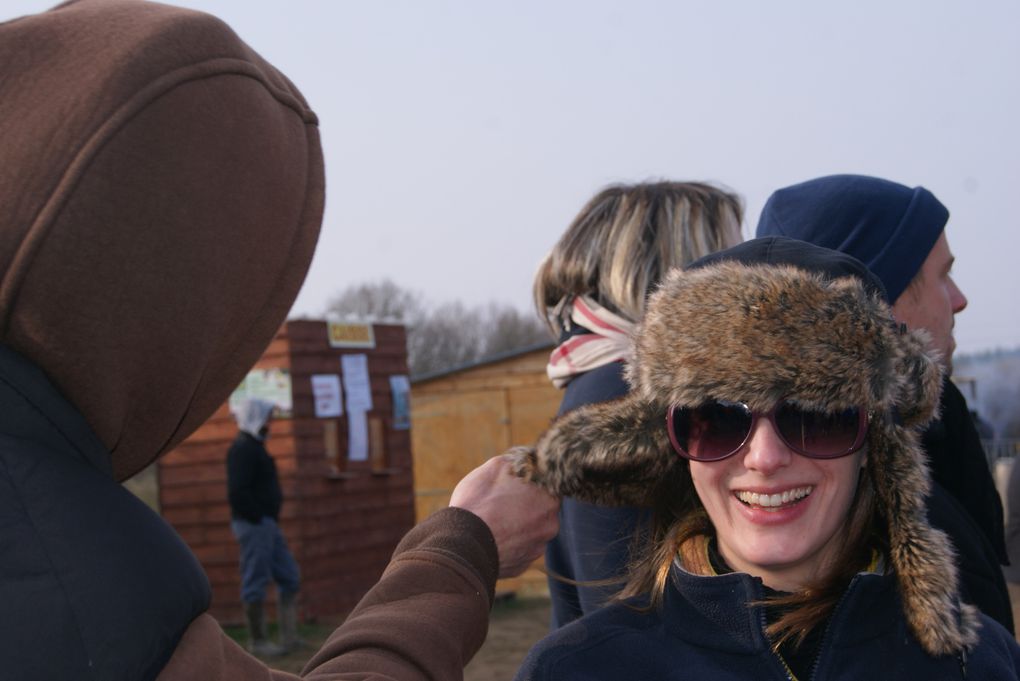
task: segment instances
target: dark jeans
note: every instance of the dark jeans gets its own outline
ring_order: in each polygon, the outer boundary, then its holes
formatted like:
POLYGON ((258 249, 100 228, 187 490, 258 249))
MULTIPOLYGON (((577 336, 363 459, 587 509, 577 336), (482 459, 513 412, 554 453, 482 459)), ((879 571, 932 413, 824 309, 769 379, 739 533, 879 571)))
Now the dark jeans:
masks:
POLYGON ((276 583, 281 594, 297 593, 300 585, 300 574, 298 566, 277 524, 272 518, 264 517, 256 524, 237 518, 232 520, 231 527, 240 547, 241 595, 245 604, 264 601, 270 580, 276 583))

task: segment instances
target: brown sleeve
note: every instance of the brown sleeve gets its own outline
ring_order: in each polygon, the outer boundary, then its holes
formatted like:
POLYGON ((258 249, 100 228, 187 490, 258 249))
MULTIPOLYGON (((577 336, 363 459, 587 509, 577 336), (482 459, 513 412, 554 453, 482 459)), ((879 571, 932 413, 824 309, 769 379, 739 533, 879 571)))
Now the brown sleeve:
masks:
POLYGON ((460 509, 448 508, 435 514, 409 532, 399 544, 389 565, 380 580, 305 667, 303 678, 324 681, 366 679, 394 681, 419 680, 454 680, 463 678, 463 668, 485 640, 498 570, 498 553, 491 531, 478 516, 460 509))
POLYGON ((156 681, 192 681, 199 679, 206 681, 299 681, 299 677, 292 674, 271 670, 262 662, 251 655, 225 634, 217 621, 208 614, 203 614, 194 621, 185 632, 170 660, 158 676, 156 681))
MULTIPOLYGON (((410 531, 400 543, 382 577, 305 667, 302 678, 318 681, 365 681, 454 680, 463 679, 463 668, 484 642, 498 569, 498 552, 490 530, 478 516, 460 509, 450 508, 438 512, 410 531)), ((180 681, 198 679, 213 681, 298 681, 293 674, 271 670, 227 637, 212 616, 202 615, 191 624, 157 681, 180 681)))

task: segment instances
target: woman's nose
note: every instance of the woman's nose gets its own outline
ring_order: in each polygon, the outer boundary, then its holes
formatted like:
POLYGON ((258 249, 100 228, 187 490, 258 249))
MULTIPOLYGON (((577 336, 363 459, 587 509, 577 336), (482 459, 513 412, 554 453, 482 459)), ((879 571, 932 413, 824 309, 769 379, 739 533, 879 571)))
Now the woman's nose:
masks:
POLYGON ((776 432, 771 422, 766 418, 758 418, 749 438, 744 447, 744 465, 747 469, 756 471, 764 475, 770 475, 790 464, 795 453, 789 448, 776 432))

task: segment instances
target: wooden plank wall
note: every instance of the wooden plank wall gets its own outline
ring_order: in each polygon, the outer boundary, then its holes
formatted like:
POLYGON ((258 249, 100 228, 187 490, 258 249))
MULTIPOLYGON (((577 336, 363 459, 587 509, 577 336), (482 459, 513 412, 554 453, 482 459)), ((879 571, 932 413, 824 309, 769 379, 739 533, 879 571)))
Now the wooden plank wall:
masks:
MULTIPOLYGON (((223 622, 237 623, 242 619, 239 590, 238 549, 230 529, 230 511, 227 497, 226 453, 238 430, 225 402, 201 427, 179 446, 159 460, 159 498, 161 514, 177 531, 199 560, 208 575, 213 593, 212 614, 223 622)), ((290 422, 278 419, 273 425, 267 447, 275 457, 286 501, 290 501, 295 463, 290 422)), ((289 360, 287 336, 282 328, 255 366, 261 368, 287 368, 289 360)), ((280 521, 286 534, 295 511, 292 503, 284 503, 280 521)))
POLYGON ((389 376, 407 373, 405 328, 398 325, 374 325, 376 348, 340 350, 328 346, 325 322, 293 321, 288 323, 290 343, 298 465, 297 495, 301 503, 295 536, 301 548, 300 559, 307 594, 303 599, 303 611, 309 615, 346 613, 380 577, 399 539, 414 525, 412 464, 410 431, 393 429, 393 406, 389 376), (367 353, 374 409, 368 413, 373 448, 383 456, 363 462, 347 462, 347 418, 315 419, 310 377, 314 374, 340 374, 340 355, 367 353), (333 446, 340 454, 339 461, 328 459, 326 437, 335 438, 333 446))
MULTIPOLYGON (((448 504, 453 488, 462 477, 489 458, 503 452, 512 445, 533 443, 548 426, 562 400, 562 392, 551 385, 545 371, 550 349, 544 348, 499 361, 480 365, 412 384, 412 410, 416 517, 419 521, 448 504)), ((497 588, 501 592, 540 593, 544 591, 546 581, 540 562, 518 579, 501 581, 497 588)))
MULTIPOLYGON (((378 578, 397 542, 414 523, 410 432, 392 430, 393 413, 389 375, 407 373, 404 327, 391 325, 375 325, 376 348, 343 350, 329 347, 324 321, 287 321, 255 368, 289 368, 292 382, 293 417, 274 420, 267 446, 276 463, 285 500, 279 523, 302 570, 301 614, 303 618, 346 613, 378 578), (316 419, 310 377, 314 374, 340 374, 340 355, 346 352, 367 354, 375 408, 367 415, 375 423, 373 448, 379 455, 371 462, 347 462, 347 415, 337 419, 316 419), (328 458, 327 452, 339 452, 339 459, 328 458)), ((229 529, 230 515, 226 495, 225 454, 238 430, 225 403, 196 433, 160 461, 160 503, 163 514, 200 559, 213 587, 212 614, 225 624, 241 621, 237 546, 229 529)))

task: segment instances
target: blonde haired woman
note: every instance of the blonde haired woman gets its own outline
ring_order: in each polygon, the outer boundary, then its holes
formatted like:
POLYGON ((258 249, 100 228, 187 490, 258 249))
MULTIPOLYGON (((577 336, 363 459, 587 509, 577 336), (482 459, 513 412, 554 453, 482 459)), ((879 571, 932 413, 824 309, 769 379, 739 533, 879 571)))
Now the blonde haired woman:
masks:
MULTIPOLYGON (((551 380, 566 391, 558 413, 562 415, 581 406, 622 397, 629 390, 622 374, 631 350, 629 334, 643 316, 647 297, 669 269, 683 266, 704 255, 740 242, 742 204, 735 194, 702 182, 658 182, 606 187, 583 208, 541 264, 535 277, 534 298, 537 309, 559 340, 547 368, 551 380)), ((552 627, 559 627, 602 606, 614 592, 612 582, 620 577, 628 561, 631 542, 645 513, 635 508, 608 508, 566 498, 561 509, 559 535, 547 546, 546 559, 553 612, 552 627)))

